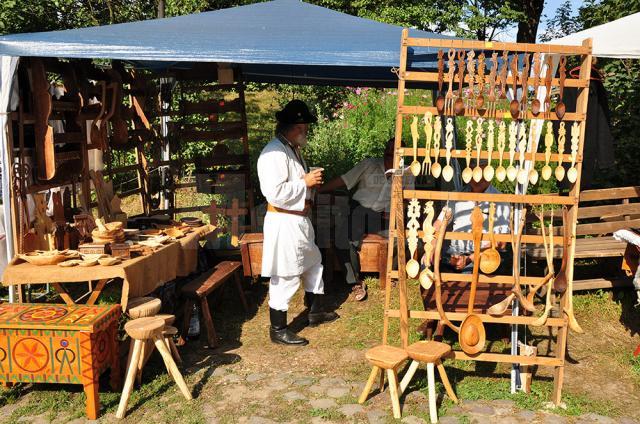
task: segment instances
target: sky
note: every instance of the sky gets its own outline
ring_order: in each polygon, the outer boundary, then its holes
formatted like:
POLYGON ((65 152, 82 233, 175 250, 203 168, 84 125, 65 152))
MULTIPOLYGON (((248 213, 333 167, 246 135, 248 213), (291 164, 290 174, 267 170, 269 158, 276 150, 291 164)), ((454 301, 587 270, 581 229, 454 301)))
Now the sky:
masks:
MULTIPOLYGON (((557 9, 565 0, 546 0, 540 25, 539 24, 538 35, 540 35, 546 28, 546 20, 554 16, 557 9)), ((502 41, 515 41, 517 33, 517 26, 515 26, 504 33, 497 38, 502 41)), ((578 7, 582 5, 584 1, 578 0, 571 0, 571 2, 574 13, 577 12, 578 7)))

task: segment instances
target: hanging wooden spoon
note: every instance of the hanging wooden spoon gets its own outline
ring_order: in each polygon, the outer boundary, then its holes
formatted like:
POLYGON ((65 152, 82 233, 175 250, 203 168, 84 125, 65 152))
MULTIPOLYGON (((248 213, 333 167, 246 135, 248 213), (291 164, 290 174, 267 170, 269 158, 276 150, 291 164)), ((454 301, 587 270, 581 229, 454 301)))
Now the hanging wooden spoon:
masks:
POLYGON ((480 270, 485 274, 492 274, 499 268, 501 260, 500 254, 496 248, 494 229, 494 224, 496 209, 495 203, 491 202, 489 210, 489 227, 488 231, 491 242, 491 247, 483 251, 480 256, 480 270))
POLYGON ((565 174, 565 170, 562 164, 566 138, 566 131, 564 122, 560 122, 559 126, 558 137, 557 142, 558 140, 558 164, 555 170, 555 176, 558 181, 563 181, 565 174))
POLYGON ((512 82, 512 95, 513 97, 510 103, 510 112, 513 119, 516 120, 518 119, 520 111, 520 105, 517 99, 517 93, 518 69, 518 55, 514 53, 511 64, 512 82))
POLYGON ((530 66, 530 53, 525 53, 523 60, 523 67, 521 77, 521 82, 522 92, 520 106, 521 104, 521 111, 520 115, 521 119, 527 119, 528 99, 528 86, 530 66))
POLYGON ((421 169, 421 164, 417 159, 418 137, 419 139, 418 124, 418 117, 414 116, 411 125, 411 130, 413 145, 413 160, 409 166, 410 172, 415 176, 419 176, 421 169))
POLYGON ((478 85, 479 89, 475 107, 479 115, 483 116, 487 110, 484 107, 485 102, 484 93, 484 86, 485 82, 484 78, 485 70, 485 55, 483 51, 478 57, 478 85))
POLYGON ((567 206, 562 206, 563 232, 563 250, 562 263, 554 282, 554 289, 557 293, 561 294, 565 292, 567 288, 566 268, 568 263, 569 250, 571 245, 570 232, 570 227, 567 206))
POLYGON ((514 285, 512 289, 513 292, 522 306, 528 311, 532 312, 536 311, 534 305, 525 298, 522 293, 520 281, 520 257, 521 241, 526 220, 526 215, 527 209, 523 208, 520 216, 517 234, 514 230, 514 214, 512 214, 510 228, 511 226, 513 261, 514 285))
POLYGON ((407 275, 411 278, 415 278, 418 274, 420 270, 420 266, 418 262, 415 258, 415 253, 417 249, 419 224, 418 219, 420 215, 420 205, 418 200, 414 198, 409 203, 407 215, 409 218, 407 225, 407 239, 410 255, 410 259, 406 265, 406 269, 407 275))
POLYGON ((534 84, 534 89, 533 94, 534 98, 531 105, 531 111, 533 116, 537 116, 540 112, 541 107, 541 103, 538 97, 538 93, 540 82, 541 73, 541 69, 540 52, 535 52, 533 58, 533 62, 534 84))
POLYGON ((575 165, 577 158, 578 149, 579 143, 579 138, 580 128, 577 122, 574 122, 571 129, 571 166, 567 172, 567 178, 572 184, 576 182, 578 174, 577 169, 575 165))
POLYGON ((451 154, 451 150, 453 146, 453 132, 454 128, 453 123, 453 118, 449 117, 445 128, 445 138, 446 160, 446 164, 442 172, 443 179, 448 182, 453 178, 454 171, 452 166, 450 164, 451 154))
POLYGON ((466 145, 465 149, 466 155, 465 154, 466 166, 462 173, 462 178, 466 185, 471 181, 473 172, 470 166, 471 161, 471 157, 473 138, 473 121, 468 120, 466 124, 466 145))
POLYGON ((488 126, 487 146, 488 158, 487 166, 483 169, 483 175, 485 180, 491 182, 494 176, 494 169, 492 165, 492 155, 494 147, 494 125, 496 123, 492 120, 490 120, 488 126))
POLYGON ((452 218, 452 210, 446 206, 443 210, 444 214, 436 241, 434 260, 435 291, 436 303, 436 307, 440 317, 441 321, 455 332, 460 334, 460 327, 455 326, 446 316, 442 303, 442 290, 441 286, 442 284, 440 268, 442 249, 447 227, 452 218))
POLYGON ((508 51, 504 50, 502 56, 502 66, 500 72, 500 80, 501 90, 500 88, 501 93, 499 99, 504 100, 508 97, 506 96, 507 90, 507 78, 509 66, 508 51))
POLYGON ((423 240, 425 248, 425 268, 420 272, 419 281, 422 287, 427 291, 432 285, 434 280, 434 276, 430 269, 431 265, 431 260, 433 252, 433 247, 432 243, 434 239, 435 229, 434 231, 433 222, 434 214, 433 201, 427 201, 424 210, 425 218, 423 222, 423 240))
POLYGON ((504 121, 501 121, 499 125, 498 138, 498 143, 497 141, 499 156, 499 165, 496 170, 496 177, 499 182, 503 182, 506 177, 506 170, 503 165, 503 159, 505 147, 506 137, 506 125, 504 121))
POLYGON ((475 80, 475 70, 476 62, 474 58, 476 53, 472 50, 467 55, 467 70, 469 77, 469 94, 466 100, 466 106, 469 111, 469 113, 473 113, 475 109, 475 92, 474 88, 475 80))
POLYGON ((477 120, 476 137, 475 141, 476 151, 476 165, 472 172, 472 177, 476 182, 480 182, 483 177, 483 171, 480 165, 483 135, 483 126, 484 118, 478 118, 477 120))
POLYGON ((551 150, 553 143, 553 125, 551 121, 547 121, 545 139, 545 165, 542 169, 541 173, 543 180, 547 181, 551 177, 552 171, 551 167, 549 165, 551 154, 551 150))
POLYGON ((435 102, 435 106, 437 110, 438 114, 443 114, 445 105, 445 98, 442 89, 443 85, 444 65, 444 53, 441 48, 438 52, 438 95, 435 102))
POLYGON ((432 122, 433 114, 430 112, 426 112, 424 119, 424 125, 423 129, 425 134, 425 154, 422 165, 422 173, 425 175, 429 175, 431 166, 431 144, 433 132, 432 122))
POLYGON ((513 165, 514 160, 516 151, 516 145, 518 126, 515 120, 510 122, 509 131, 509 164, 506 171, 507 176, 508 180, 514 182, 518 174, 517 170, 513 165))
POLYGON ((551 100, 551 86, 553 75, 553 71, 552 67, 553 63, 553 59, 551 55, 547 54, 545 61, 546 65, 545 84, 546 95, 544 105, 545 103, 545 113, 548 120, 551 116, 550 104, 551 104, 550 98, 551 100))
POLYGON ((520 123, 518 142, 519 160, 519 169, 517 175, 517 180, 519 184, 525 184, 528 179, 528 174, 525 168, 525 154, 527 143, 527 130, 525 120, 520 123))
POLYGON ((448 54, 448 72, 447 76, 448 82, 448 90, 445 98, 444 115, 454 116, 454 99, 453 84, 455 73, 455 49, 449 49, 448 54))
MULTIPOLYGON (((551 211, 551 221, 549 225, 549 241, 547 244, 547 239, 545 233, 545 227, 543 214, 542 210, 539 216, 541 224, 541 231, 543 239, 543 242, 549 275, 554 276, 553 257, 554 243, 553 236, 553 208, 551 211)), ((551 282, 547 287, 545 306, 543 314, 534 321, 533 321, 531 325, 536 326, 541 326, 545 324, 551 310, 551 290, 553 283, 551 282)))
POLYGON ((489 101, 488 110, 488 115, 491 119, 496 117, 496 88, 497 82, 498 60, 498 52, 493 52, 491 60, 492 64, 491 69, 489 76, 489 88, 488 103, 489 101))
POLYGON ((440 116, 436 116, 434 121, 433 134, 433 147, 435 155, 433 165, 432 163, 431 170, 432 176, 435 178, 439 178, 441 173, 442 168, 438 161, 440 152, 440 145, 442 126, 442 122, 440 116))
POLYGON ((537 184, 539 177, 538 172, 535 167, 536 163, 536 157, 537 149, 534 147, 537 146, 538 139, 537 131, 537 125, 535 121, 531 121, 530 128, 530 145, 531 161, 530 170, 528 176, 529 184, 533 185, 537 184))
POLYGON ((464 352, 470 355, 480 352, 484 347, 486 339, 486 335, 483 323, 480 317, 474 313, 475 300, 479 276, 480 256, 480 250, 483 228, 484 217, 480 208, 476 205, 473 209, 471 215, 472 232, 474 255, 474 259, 472 277, 467 311, 467 315, 460 327, 459 340, 461 346, 464 352))
POLYGON ((465 59, 464 58, 465 54, 464 50, 459 50, 457 54, 458 60, 458 77, 459 85, 458 96, 455 101, 454 106, 454 111, 457 116, 464 115, 465 111, 464 102, 462 96, 463 92, 464 74, 465 59))
POLYGON ((555 109, 556 115, 559 120, 562 120, 565 114, 566 110, 566 106, 563 101, 563 95, 566 76, 566 56, 562 55, 560 58, 559 77, 560 81, 559 82, 559 100, 557 104, 555 109))

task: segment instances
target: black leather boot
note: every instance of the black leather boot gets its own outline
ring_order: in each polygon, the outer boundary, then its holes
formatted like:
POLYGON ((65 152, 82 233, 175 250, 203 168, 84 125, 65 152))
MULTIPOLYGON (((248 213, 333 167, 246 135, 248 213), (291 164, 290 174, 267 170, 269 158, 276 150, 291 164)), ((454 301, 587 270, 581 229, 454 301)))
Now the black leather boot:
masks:
POLYGON ((333 311, 329 312, 323 310, 322 304, 322 300, 324 295, 316 294, 309 292, 305 292, 305 304, 309 309, 308 318, 309 326, 314 327, 324 323, 330 322, 335 320, 339 318, 339 315, 333 311))
POLYGON ((299 336, 288 329, 287 324, 287 311, 281 311, 270 308, 270 320, 271 324, 270 329, 270 337, 272 342, 278 344, 303 346, 308 344, 308 340, 299 336))

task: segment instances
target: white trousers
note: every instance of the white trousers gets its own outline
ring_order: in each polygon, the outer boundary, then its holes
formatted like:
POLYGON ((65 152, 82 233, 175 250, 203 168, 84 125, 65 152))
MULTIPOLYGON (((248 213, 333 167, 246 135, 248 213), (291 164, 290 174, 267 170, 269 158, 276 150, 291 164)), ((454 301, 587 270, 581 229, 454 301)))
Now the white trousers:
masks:
POLYGON ((289 306, 290 301, 298 289, 302 280, 305 292, 311 292, 315 294, 324 294, 324 284, 322 279, 323 269, 323 263, 319 262, 312 266, 305 271, 302 275, 285 277, 271 276, 269 288, 269 307, 281 311, 287 311, 289 306))

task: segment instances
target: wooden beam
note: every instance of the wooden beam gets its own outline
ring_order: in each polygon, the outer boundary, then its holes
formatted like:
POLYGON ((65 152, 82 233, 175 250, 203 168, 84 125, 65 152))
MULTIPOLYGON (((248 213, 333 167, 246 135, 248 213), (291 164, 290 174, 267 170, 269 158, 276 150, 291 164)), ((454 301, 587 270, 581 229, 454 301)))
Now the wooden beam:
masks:
POLYGON ((479 50, 506 50, 511 53, 518 52, 524 52, 535 53, 533 52, 573 55, 584 55, 591 54, 592 49, 591 46, 573 46, 565 45, 543 44, 520 43, 488 41, 462 40, 449 39, 419 38, 408 37, 404 42, 404 46, 447 48, 470 49, 479 50))
POLYGON ((483 201, 492 202, 540 204, 576 205, 578 200, 575 197, 554 195, 540 195, 502 194, 459 192, 429 191, 424 190, 404 190, 404 199, 410 199, 415 198, 423 200, 468 201, 482 202, 483 201))
POLYGON ((602 200, 608 200, 630 198, 640 198, 640 186, 631 186, 627 187, 620 187, 604 189, 587 190, 580 192, 580 202, 588 202, 602 200))
MULTIPOLYGON (((475 315, 479 316, 483 323, 509 324, 524 325, 530 325, 538 318, 534 316, 513 316, 509 315, 501 316, 493 316, 486 314, 482 314, 476 313, 475 315)), ((441 315, 436 311, 412 310, 408 312, 411 319, 422 319, 439 320, 441 315)), ((469 315, 465 312, 445 312, 446 317, 453 322, 461 322, 469 315)), ((567 323, 566 318, 548 318, 544 326, 551 327, 563 327, 567 323)), ((391 309, 387 311, 388 317, 399 317, 399 310, 395 309, 391 309)))
MULTIPOLYGON (((399 108, 400 113, 404 115, 423 115, 428 112, 434 113, 434 117, 438 113, 436 107, 432 106, 406 106, 406 105, 399 108)), ((580 113, 566 112, 562 120, 569 121, 576 121, 581 122, 585 120, 586 114, 580 113)), ((507 109, 502 111, 497 111, 497 117, 498 119, 502 118, 511 119, 511 114, 507 109)), ((469 108, 465 108, 465 114, 460 116, 473 117, 478 116, 469 108)), ((529 120, 538 119, 542 119, 542 118, 534 116, 530 110, 528 110, 526 119, 529 120)), ((554 121, 559 120, 555 114, 552 114, 546 119, 554 121)))

